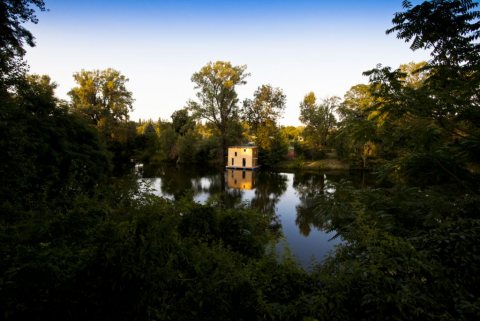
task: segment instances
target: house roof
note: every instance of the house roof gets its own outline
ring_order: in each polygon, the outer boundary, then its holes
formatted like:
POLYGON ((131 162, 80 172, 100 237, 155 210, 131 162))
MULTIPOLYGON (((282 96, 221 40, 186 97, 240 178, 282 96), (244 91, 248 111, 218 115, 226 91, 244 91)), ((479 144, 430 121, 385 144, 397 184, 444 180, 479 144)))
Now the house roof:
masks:
POLYGON ((257 146, 249 145, 236 145, 232 146, 227 147, 229 148, 257 148, 257 146))

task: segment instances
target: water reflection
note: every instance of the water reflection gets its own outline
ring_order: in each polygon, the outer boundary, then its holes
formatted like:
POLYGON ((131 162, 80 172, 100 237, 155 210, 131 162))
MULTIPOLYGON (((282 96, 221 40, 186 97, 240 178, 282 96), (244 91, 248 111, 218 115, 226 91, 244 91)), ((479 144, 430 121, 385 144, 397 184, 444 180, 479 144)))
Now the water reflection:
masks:
POLYGON ((251 170, 226 169, 227 184, 228 188, 234 189, 247 190, 252 190, 255 186, 255 180, 256 172, 251 170))
MULTIPOLYGON (((291 251, 302 265, 307 267, 312 257, 317 261, 321 261, 330 249, 342 240, 330 240, 335 236, 335 232, 326 232, 322 229, 329 225, 321 216, 315 201, 316 197, 320 195, 334 197, 335 193, 334 183, 346 177, 346 173, 280 173, 267 171, 217 170, 205 168, 164 166, 156 168, 144 167, 144 177, 152 186, 154 192, 158 195, 177 200, 185 197, 200 203, 208 202, 215 205, 233 208, 247 204, 270 219, 272 228, 279 231, 286 241, 291 251)), ((278 246, 279 251, 283 250, 283 246, 278 246)))
POLYGON ((308 236, 312 230, 312 228, 315 228, 324 230, 326 227, 318 209, 318 204, 317 200, 318 196, 322 196, 333 197, 335 192, 335 187, 334 182, 337 182, 345 176, 343 173, 338 174, 332 173, 296 173, 293 182, 293 186, 296 190, 298 194, 300 203, 296 207, 297 214, 296 219, 296 223, 299 228, 299 230, 304 236, 308 236))

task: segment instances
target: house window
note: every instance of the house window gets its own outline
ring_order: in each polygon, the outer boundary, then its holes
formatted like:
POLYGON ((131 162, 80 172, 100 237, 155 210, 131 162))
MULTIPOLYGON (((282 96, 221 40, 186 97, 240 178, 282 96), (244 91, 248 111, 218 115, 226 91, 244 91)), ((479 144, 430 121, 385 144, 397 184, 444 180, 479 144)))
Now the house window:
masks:
POLYGON ((246 170, 242 171, 242 178, 245 179, 245 171, 246 170))
POLYGON ((232 158, 231 160, 231 164, 233 167, 234 163, 234 158, 232 158))
POLYGON ((244 149, 244 152, 246 152, 246 149, 244 149))
POLYGON ((242 163, 243 165, 241 166, 245 167, 246 165, 246 159, 244 158, 242 159, 242 163))
POLYGON ((235 151, 234 156, 237 156, 237 152, 236 153, 235 151))

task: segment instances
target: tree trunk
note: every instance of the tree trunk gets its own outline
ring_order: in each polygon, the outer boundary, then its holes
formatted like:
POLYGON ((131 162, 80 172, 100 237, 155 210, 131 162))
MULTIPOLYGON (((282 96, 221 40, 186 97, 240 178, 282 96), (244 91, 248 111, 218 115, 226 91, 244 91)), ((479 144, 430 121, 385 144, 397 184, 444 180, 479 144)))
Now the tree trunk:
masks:
POLYGON ((222 167, 226 165, 226 155, 227 147, 226 134, 225 132, 221 132, 221 161, 220 163, 222 167))

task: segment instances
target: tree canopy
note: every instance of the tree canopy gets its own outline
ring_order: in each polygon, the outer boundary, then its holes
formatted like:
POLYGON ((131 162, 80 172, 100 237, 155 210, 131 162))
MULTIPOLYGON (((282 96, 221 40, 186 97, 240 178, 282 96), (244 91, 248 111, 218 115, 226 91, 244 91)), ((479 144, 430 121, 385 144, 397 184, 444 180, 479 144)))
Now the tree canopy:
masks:
POLYGON ((38 20, 35 14, 35 10, 30 6, 34 6, 43 11, 45 10, 45 4, 43 0, 2 0, 0 4, 0 48, 2 48, 2 52, 6 52, 10 55, 18 55, 22 56, 25 52, 24 45, 25 43, 31 46, 35 46, 33 34, 23 26, 26 22, 37 23, 38 20))
POLYGON ((210 62, 203 67, 197 72, 193 74, 191 79, 195 84, 195 89, 198 90, 197 95, 198 101, 189 101, 189 107, 195 117, 208 120, 217 128, 220 133, 222 143, 221 154, 222 164, 225 160, 223 160, 227 145, 227 136, 230 124, 238 119, 238 96, 236 91, 236 87, 247 83, 245 79, 250 75, 246 71, 247 66, 233 66, 230 62, 222 61, 210 62))
POLYGON ((127 78, 118 71, 110 68, 109 69, 88 71, 84 70, 78 72, 73 75, 74 79, 78 86, 73 88, 68 94, 71 98, 71 107, 72 111, 82 116, 96 126, 105 135, 111 134, 113 128, 116 124, 127 121, 129 117, 129 113, 133 108, 133 102, 132 93, 126 88, 127 78))
POLYGON ((310 140, 315 148, 326 147, 330 132, 336 123, 336 119, 334 113, 338 107, 340 99, 337 97, 333 97, 325 98, 321 103, 317 103, 316 95, 311 91, 310 93, 306 95, 300 105, 300 121, 306 125, 304 133, 310 140))

